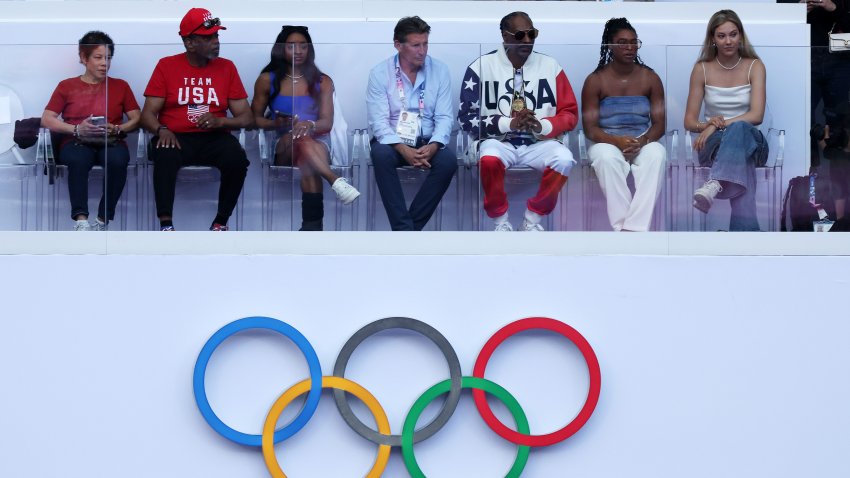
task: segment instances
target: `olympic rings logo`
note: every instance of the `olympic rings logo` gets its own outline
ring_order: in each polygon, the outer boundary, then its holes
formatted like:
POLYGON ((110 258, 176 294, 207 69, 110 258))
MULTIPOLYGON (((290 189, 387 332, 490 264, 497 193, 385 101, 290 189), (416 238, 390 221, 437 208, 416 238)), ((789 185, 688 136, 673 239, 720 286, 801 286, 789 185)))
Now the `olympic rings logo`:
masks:
POLYGON ((501 437, 518 446, 516 460, 505 478, 515 478, 521 475, 529 456, 530 448, 556 444, 575 434, 590 418, 598 401, 601 389, 601 374, 597 357, 587 340, 571 326, 551 318, 533 317, 512 322, 495 333, 484 345, 475 362, 472 376, 462 376, 459 359, 447 339, 430 325, 412 318, 394 317, 378 320, 361 328, 344 344, 335 363, 332 376, 323 376, 318 358, 309 341, 295 328, 281 321, 267 317, 247 317, 227 324, 211 336, 201 350, 194 369, 193 384, 196 403, 206 422, 220 435, 238 444, 261 447, 265 463, 272 477, 285 478, 274 451, 274 445, 293 436, 305 426, 317 408, 323 388, 333 389, 335 403, 346 423, 361 436, 378 445, 378 455, 366 478, 380 477, 389 459, 391 447, 401 447, 403 460, 410 475, 415 478, 425 478, 416 461, 413 445, 434 435, 446 424, 456 409, 462 389, 471 389, 477 410, 489 427, 501 437), (588 367, 590 384, 586 400, 577 416, 560 430, 542 435, 530 434, 528 421, 522 408, 515 398, 501 386, 484 378, 488 361, 497 347, 508 338, 520 332, 532 329, 548 330, 564 336, 577 346, 588 367), (295 343, 307 360, 310 377, 290 387, 275 401, 267 415, 261 436, 240 432, 226 425, 213 411, 206 396, 205 379, 206 368, 213 352, 224 340, 237 333, 250 329, 264 329, 279 333, 295 343), (392 435, 386 412, 371 393, 353 381, 344 378, 345 369, 354 350, 368 337, 387 329, 406 329, 422 334, 438 346, 449 365, 449 378, 430 387, 412 405, 404 421, 401 435, 392 435), (485 391, 506 404, 516 424, 516 431, 505 425, 495 416, 485 398, 485 391), (353 412, 345 392, 355 396, 363 402, 376 419, 377 431, 362 423, 353 412), (306 401, 296 418, 279 430, 274 429, 284 409, 296 398, 306 393, 306 401), (445 393, 447 397, 436 417, 421 429, 416 430, 417 421, 424 410, 433 400, 445 393))

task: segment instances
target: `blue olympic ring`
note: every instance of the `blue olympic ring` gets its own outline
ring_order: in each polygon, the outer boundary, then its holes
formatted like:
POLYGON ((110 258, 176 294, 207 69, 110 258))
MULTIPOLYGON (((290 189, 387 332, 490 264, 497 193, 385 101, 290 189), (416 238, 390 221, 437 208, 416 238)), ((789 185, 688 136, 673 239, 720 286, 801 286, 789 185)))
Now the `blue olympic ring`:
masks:
POLYGON ((320 362, 315 351, 310 343, 298 330, 286 323, 276 319, 258 316, 239 319, 224 326, 211 336, 202 349, 195 365, 193 377, 193 386, 196 403, 204 419, 217 433, 234 442, 242 445, 260 447, 262 443, 262 436, 243 433, 228 426, 213 411, 206 396, 205 385, 205 372, 212 353, 224 340, 239 332, 251 329, 265 329, 277 332, 290 339, 301 350, 307 361, 312 382, 304 406, 294 421, 274 433, 274 443, 278 443, 292 436, 302 429, 311 418, 318 406, 322 389, 322 375, 320 362))

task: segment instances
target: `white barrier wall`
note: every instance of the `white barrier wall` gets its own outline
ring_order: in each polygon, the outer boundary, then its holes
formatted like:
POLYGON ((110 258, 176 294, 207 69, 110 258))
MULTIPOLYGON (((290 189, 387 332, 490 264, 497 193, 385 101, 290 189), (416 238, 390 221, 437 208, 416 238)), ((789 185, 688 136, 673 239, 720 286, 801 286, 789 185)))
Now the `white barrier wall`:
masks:
MULTIPOLYGON (((550 448, 533 450, 523 478, 586 477, 844 477, 850 474, 846 451, 850 445, 850 385, 846 379, 850 350, 846 345, 850 325, 840 310, 827 304, 845 295, 848 258, 708 257, 400 256, 44 256, 0 256, 6 311, 0 342, 0 427, 3 431, 0 477, 268 477, 259 451, 232 444, 214 433, 201 418, 192 396, 192 371, 198 352, 214 330, 244 316, 265 315, 284 320, 299 329, 314 346, 325 374, 329 374, 344 342, 361 326, 385 316, 409 316, 431 324, 451 342, 467 375, 485 341, 504 324, 529 316, 548 316, 572 325, 591 343, 601 365, 602 387, 598 407, 579 433, 550 448)), ((558 335, 526 332, 507 341, 494 355, 485 375, 516 395, 537 433, 558 429, 576 414, 587 391, 587 370, 577 350, 558 335)), ((226 423, 256 434, 270 404, 284 389, 308 375, 302 356, 291 343, 270 333, 244 333, 225 342, 213 355, 207 374, 207 391, 214 409, 226 423)), ((346 374, 372 391, 388 413, 393 430, 398 431, 408 409, 421 391, 447 376, 445 362, 436 347, 415 334, 392 332, 369 338, 354 353, 346 374)), ((364 476, 377 449, 347 428, 327 393, 305 430, 276 448, 283 470, 291 477, 364 476)), ((482 423, 467 393, 447 427, 414 449, 426 476, 503 477, 516 451, 482 423)), ((408 477, 396 449, 383 477, 408 477)))

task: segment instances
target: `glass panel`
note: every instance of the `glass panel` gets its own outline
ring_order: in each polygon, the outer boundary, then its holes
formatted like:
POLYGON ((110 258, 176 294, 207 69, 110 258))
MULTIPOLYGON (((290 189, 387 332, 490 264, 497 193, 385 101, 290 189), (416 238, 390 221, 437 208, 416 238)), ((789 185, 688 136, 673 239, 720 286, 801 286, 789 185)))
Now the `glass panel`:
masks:
MULTIPOLYGON (((15 119, 40 117, 52 93, 61 79, 81 77, 86 68, 79 63, 78 44, 45 46, 17 45, 0 47, 11 65, 0 73, 0 196, 0 230, 73 230, 67 166, 62 162, 62 150, 70 142, 35 130, 33 146, 25 149, 10 146, 15 119), (57 58, 47 76, 39 59, 48 56, 57 58), (45 162, 60 157, 56 168, 45 168, 45 162)), ((316 66, 333 80, 335 113, 342 112, 346 128, 330 146, 331 174, 319 173, 323 230, 387 230, 391 229, 371 165, 371 137, 365 98, 371 68, 393 57, 396 51, 390 44, 339 44, 319 43, 314 46, 316 66), (362 194, 352 205, 343 205, 330 185, 336 177, 343 177, 362 194)), ((830 58, 829 52, 805 48, 758 46, 757 50, 767 68, 768 103, 763 124, 758 127, 770 147, 767 166, 756 171, 756 210, 760 230, 778 230, 781 197, 789 178, 807 173, 809 166, 809 107, 806 96, 798 93, 807 87, 809 56, 830 58)), ((664 144, 667 150, 668 164, 650 228, 654 230, 727 230, 731 213, 729 201, 718 200, 706 216, 691 206, 693 192, 708 178, 708 170, 694 168, 696 157, 691 148, 695 135, 684 130, 684 116, 690 75, 700 47, 643 44, 639 55, 660 77, 665 90, 666 122, 664 144)), ((464 151, 479 138, 468 125, 461 131, 456 113, 467 85, 467 68, 483 55, 500 48, 502 44, 430 44, 429 55, 447 65, 451 82, 452 131, 446 147, 457 160, 457 173, 425 230, 492 230, 493 224, 484 210, 477 156, 468 157, 464 151)), ((303 170, 274 164, 277 131, 230 131, 235 141, 243 144, 251 166, 229 225, 234 230, 298 230, 304 221, 303 170)), ((611 230, 608 208, 587 153, 593 142, 585 136, 580 118, 576 128, 561 139, 578 162, 544 226, 548 230, 611 230)), ((125 127, 128 162, 126 184, 106 187, 107 198, 111 187, 121 188, 110 230, 158 230, 150 134, 125 127)), ((159 59, 186 51, 181 43, 162 45, 118 45, 104 87, 94 93, 93 100, 111 108, 122 108, 123 85, 113 79, 127 79, 134 98, 142 106, 144 89, 159 59)), ((218 210, 219 172, 213 167, 184 168, 178 173, 173 214, 177 230, 208 230, 218 210)), ((535 50, 560 62, 578 99, 585 79, 597 67, 599 45, 539 44, 535 50)), ((269 59, 274 44, 224 44, 220 54, 235 63, 250 100, 255 97, 254 84, 269 59)), ((537 172, 511 173, 505 181, 513 226, 521 224, 528 199, 536 194, 541 177, 537 172)), ((95 167, 88 176, 85 208, 89 213, 89 224, 95 223, 105 178, 113 177, 109 161, 105 167, 95 167)), ((405 206, 409 205, 427 175, 422 170, 400 170, 405 206)), ((499 88, 499 96, 479 89, 478 107, 501 96, 508 106, 506 79, 478 78, 482 84, 499 88)), ((300 110, 289 94, 288 111, 300 110)), ((820 124, 825 122, 821 106, 815 105, 820 124)), ((114 117, 112 109, 101 115, 92 110, 89 115, 114 117)), ((326 131, 327 126, 319 113, 315 120, 326 131)), ((316 182, 307 185, 309 193, 316 190, 316 182)), ((828 160, 820 171, 829 175, 828 160)), ((129 118, 124 114, 119 124, 126 125, 129 118)), ((300 84, 285 78, 290 87, 300 84)))

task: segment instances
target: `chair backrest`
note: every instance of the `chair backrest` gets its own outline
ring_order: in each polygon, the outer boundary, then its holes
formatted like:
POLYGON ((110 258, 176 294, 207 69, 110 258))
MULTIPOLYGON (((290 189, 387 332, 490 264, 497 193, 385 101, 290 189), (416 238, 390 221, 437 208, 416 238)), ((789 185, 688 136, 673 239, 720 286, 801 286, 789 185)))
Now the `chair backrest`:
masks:
POLYGON ((341 108, 341 103, 338 99, 335 90, 333 94, 334 114, 334 119, 332 128, 330 133, 331 141, 331 161, 333 165, 340 166, 347 166, 351 164, 349 155, 348 144, 348 126, 341 108))
POLYGON ((24 164, 26 163, 14 141, 14 124, 16 120, 24 119, 23 109, 21 100, 17 93, 6 85, 0 84, 0 163, 13 163, 24 164), (8 157, 13 160, 6 159, 8 157))

